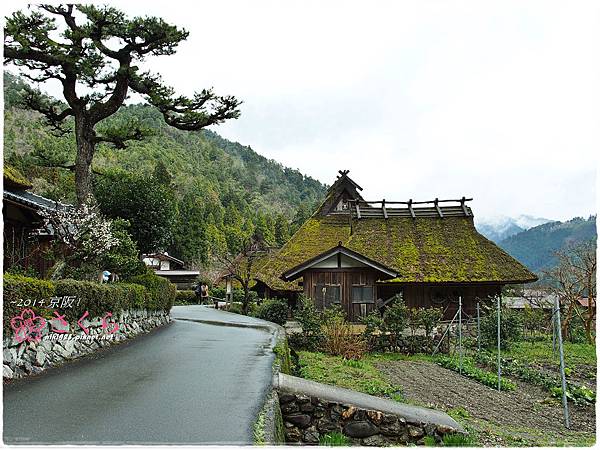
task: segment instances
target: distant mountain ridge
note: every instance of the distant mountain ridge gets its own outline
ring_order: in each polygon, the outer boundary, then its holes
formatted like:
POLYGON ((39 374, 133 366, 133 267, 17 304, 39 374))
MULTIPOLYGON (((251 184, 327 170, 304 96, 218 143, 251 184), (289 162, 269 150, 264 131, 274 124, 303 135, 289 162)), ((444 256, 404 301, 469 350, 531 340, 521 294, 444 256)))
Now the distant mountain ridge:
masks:
POLYGON ((536 217, 524 214, 515 218, 506 216, 487 217, 480 220, 476 219, 476 227, 479 232, 489 239, 497 243, 509 237, 529 229, 553 221, 549 219, 536 217))
POLYGON ((554 253, 570 245, 592 240, 597 241, 596 218, 595 214, 586 219, 579 217, 563 222, 553 221, 519 232, 500 241, 498 245, 533 271, 538 273, 545 269, 551 268, 555 263, 554 253))

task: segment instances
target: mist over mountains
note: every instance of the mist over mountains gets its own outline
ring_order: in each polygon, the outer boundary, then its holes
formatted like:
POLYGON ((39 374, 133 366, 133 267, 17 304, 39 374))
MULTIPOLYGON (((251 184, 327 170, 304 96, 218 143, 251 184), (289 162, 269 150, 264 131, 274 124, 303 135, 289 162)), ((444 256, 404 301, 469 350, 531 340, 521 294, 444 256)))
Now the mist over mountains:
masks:
POLYGON ((586 218, 578 217, 562 222, 522 215, 516 218, 499 218, 495 220, 486 220, 476 223, 477 229, 485 236, 496 243, 508 253, 517 259, 533 271, 539 273, 545 269, 551 268, 555 263, 555 252, 576 244, 591 240, 597 241, 596 220, 596 215, 586 218), (542 223, 536 225, 536 221, 542 223))

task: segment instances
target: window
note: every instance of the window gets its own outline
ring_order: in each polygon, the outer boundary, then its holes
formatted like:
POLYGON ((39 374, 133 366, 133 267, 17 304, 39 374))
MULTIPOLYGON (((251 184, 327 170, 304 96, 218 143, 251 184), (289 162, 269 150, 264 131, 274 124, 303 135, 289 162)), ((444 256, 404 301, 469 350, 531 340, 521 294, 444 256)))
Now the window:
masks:
POLYGON ((315 294, 314 296, 317 301, 317 306, 320 306, 322 308, 327 308, 334 304, 341 304, 341 285, 336 285, 316 284, 315 287, 315 294))
POLYGON ((373 294, 373 286, 367 286, 361 285, 357 286, 355 284, 352 288, 352 303, 374 303, 373 294))

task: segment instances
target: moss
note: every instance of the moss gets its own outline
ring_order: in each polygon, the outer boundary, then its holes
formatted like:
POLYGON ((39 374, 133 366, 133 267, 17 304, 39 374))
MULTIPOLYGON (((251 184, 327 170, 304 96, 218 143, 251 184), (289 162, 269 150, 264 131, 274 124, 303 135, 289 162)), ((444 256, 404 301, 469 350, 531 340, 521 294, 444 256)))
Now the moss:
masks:
POLYGON ((339 215, 323 217, 316 215, 309 219, 281 249, 264 260, 257 278, 275 290, 301 291, 297 282, 286 283, 279 278, 283 272, 334 247, 340 242, 348 248, 397 271, 400 276, 386 282, 496 282, 501 283, 535 281, 535 275, 492 242, 485 238, 476 231, 471 217, 423 218, 373 218, 354 220, 351 234, 348 216, 339 215))
POLYGON ((10 187, 15 187, 23 189, 28 189, 32 187, 32 185, 17 169, 10 165, 5 164, 3 170, 3 174, 5 186, 10 187))

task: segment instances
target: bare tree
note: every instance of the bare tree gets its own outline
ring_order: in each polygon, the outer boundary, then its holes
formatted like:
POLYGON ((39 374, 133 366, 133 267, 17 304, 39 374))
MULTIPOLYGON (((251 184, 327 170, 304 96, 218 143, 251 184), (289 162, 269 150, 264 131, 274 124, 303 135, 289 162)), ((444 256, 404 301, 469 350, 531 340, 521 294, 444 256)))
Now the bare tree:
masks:
POLYGON ((596 287, 595 283, 596 271, 596 244, 592 240, 578 245, 570 246, 563 250, 556 252, 556 256, 558 263, 555 267, 544 272, 551 282, 550 289, 559 297, 562 308, 562 332, 565 337, 569 337, 569 326, 576 315, 581 318, 584 324, 587 339, 590 343, 594 343, 593 330, 593 325, 595 317, 595 309, 596 287), (585 309, 581 308, 580 300, 587 296, 588 303, 585 309))
POLYGON ((242 242, 240 246, 240 251, 236 253, 227 250, 216 254, 215 257, 217 263, 222 269, 222 276, 228 276, 239 282, 244 292, 244 296, 242 302, 242 313, 247 315, 250 301, 250 284, 256 275, 257 263, 267 252, 267 247, 264 241, 258 235, 253 235, 242 242))

